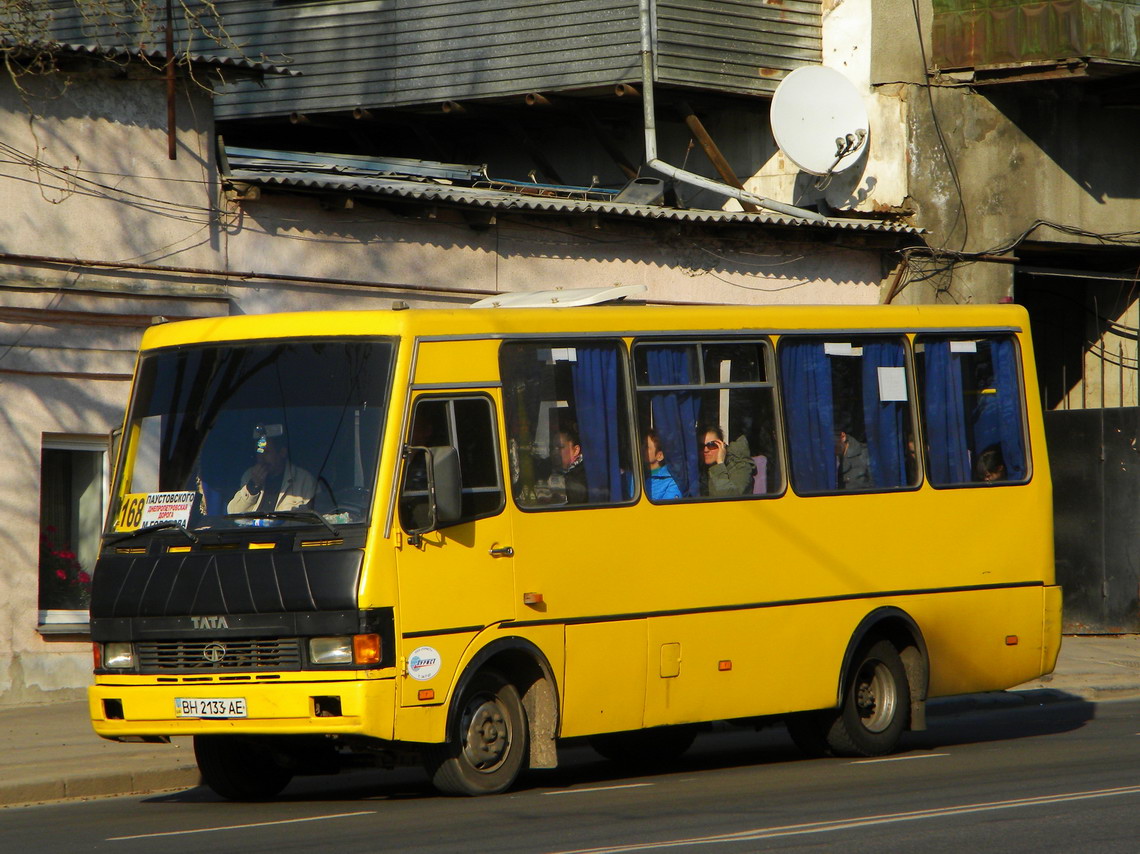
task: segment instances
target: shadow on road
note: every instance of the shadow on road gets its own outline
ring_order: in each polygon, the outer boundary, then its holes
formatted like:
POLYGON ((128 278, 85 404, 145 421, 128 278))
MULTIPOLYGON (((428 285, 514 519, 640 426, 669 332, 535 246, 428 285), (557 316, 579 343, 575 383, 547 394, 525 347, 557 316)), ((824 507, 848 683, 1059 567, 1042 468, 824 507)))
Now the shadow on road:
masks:
MULTIPOLYGON (((512 791, 634 784, 646 778, 743 767, 807 761, 791 741, 782 723, 760 728, 719 724, 702 733, 688 753, 665 764, 632 766, 605 760, 581 739, 560 744, 558 769, 528 772, 512 791)), ((926 731, 905 733, 900 753, 979 743, 1047 736, 1079 729, 1095 717, 1096 704, 1056 690, 1005 692, 931 701, 926 731)), ((275 801, 282 803, 314 802, 351 802, 364 805, 371 801, 415 800, 438 797, 424 772, 416 767, 391 770, 354 771, 335 776, 297 777, 275 801)), ((188 790, 144 799, 149 804, 205 804, 223 801, 208 788, 201 786, 188 790)))

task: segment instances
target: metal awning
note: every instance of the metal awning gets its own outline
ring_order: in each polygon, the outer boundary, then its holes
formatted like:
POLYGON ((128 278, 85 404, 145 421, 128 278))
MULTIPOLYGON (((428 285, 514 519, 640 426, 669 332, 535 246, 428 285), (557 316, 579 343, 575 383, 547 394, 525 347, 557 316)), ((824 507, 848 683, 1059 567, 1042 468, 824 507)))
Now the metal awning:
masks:
POLYGON ((227 182, 306 193, 371 196, 424 204, 441 204, 480 210, 572 215, 598 215, 652 221, 667 221, 706 224, 752 224, 774 226, 810 226, 816 229, 918 236, 922 230, 899 222, 854 218, 829 218, 821 224, 783 213, 685 209, 656 205, 619 202, 586 188, 510 184, 510 189, 460 184, 471 183, 494 183, 485 176, 484 167, 324 154, 298 154, 226 147, 222 175, 227 182), (430 173, 443 167, 455 172, 447 179, 430 173))

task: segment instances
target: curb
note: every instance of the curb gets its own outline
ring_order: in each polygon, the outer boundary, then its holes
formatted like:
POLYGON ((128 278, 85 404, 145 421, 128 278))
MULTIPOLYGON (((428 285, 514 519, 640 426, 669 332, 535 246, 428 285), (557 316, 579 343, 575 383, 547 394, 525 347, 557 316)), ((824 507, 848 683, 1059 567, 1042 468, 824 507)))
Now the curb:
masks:
POLYGON ((51 779, 30 779, 8 784, 0 783, 0 808, 22 806, 69 800, 147 794, 163 791, 189 789, 201 784, 200 774, 195 764, 186 767, 146 770, 114 772, 86 775, 81 774, 51 779))

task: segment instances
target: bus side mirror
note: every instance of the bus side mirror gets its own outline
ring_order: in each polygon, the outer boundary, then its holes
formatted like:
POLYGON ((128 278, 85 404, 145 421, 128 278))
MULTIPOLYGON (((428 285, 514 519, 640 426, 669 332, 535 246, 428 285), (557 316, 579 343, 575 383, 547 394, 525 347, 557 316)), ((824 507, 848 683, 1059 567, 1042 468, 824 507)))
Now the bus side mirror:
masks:
POLYGON ((402 496, 402 517, 412 524, 407 528, 410 545, 418 545, 420 535, 439 529, 455 522, 461 517, 462 499, 459 458, 456 449, 450 446, 418 447, 409 445, 405 451, 411 465, 422 464, 422 486, 418 489, 409 489, 409 484, 405 481, 405 490, 402 496), (423 460, 415 460, 421 454, 423 460))
POLYGON ((460 467, 458 452, 454 447, 448 446, 431 447, 428 452, 428 465, 429 485, 434 511, 436 527, 452 524, 462 516, 462 501, 460 467))

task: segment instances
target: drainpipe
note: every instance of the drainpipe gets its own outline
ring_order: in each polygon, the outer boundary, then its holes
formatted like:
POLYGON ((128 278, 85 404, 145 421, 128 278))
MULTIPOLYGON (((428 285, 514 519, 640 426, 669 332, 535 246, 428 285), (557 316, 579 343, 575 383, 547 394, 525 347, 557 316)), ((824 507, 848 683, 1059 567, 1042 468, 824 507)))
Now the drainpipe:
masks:
POLYGON ((657 158, 656 126, 653 93, 653 53, 651 20, 653 0, 639 0, 640 13, 642 75, 642 97, 644 121, 646 164, 652 169, 677 181, 796 218, 822 223, 829 221, 825 217, 817 213, 755 195, 668 164, 657 158))

